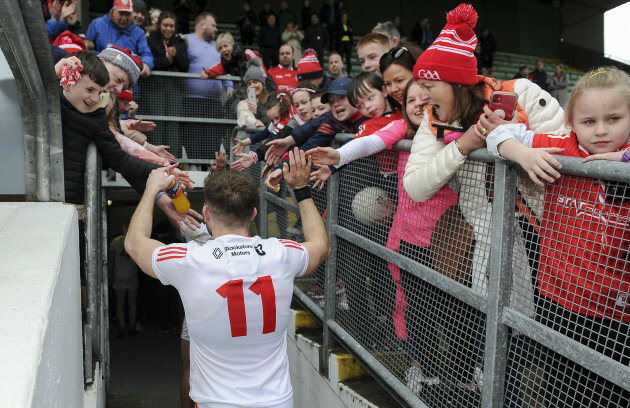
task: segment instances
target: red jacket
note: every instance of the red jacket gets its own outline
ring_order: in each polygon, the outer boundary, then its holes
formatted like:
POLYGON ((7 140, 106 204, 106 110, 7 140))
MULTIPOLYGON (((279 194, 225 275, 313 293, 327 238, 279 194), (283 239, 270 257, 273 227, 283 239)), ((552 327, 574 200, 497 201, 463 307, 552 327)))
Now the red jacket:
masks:
MULTIPOLYGON (((572 311, 586 315, 630 322, 630 307, 628 303, 630 276, 630 260, 628 256, 630 240, 629 208, 630 202, 613 201, 606 197, 605 185, 600 181, 588 178, 565 175, 547 187, 544 216, 540 231, 541 237, 538 285, 540 293, 572 311)), ((568 135, 535 134, 532 147, 562 147, 564 156, 585 157, 589 154, 581 149, 574 132, 568 135)), ((621 149, 630 149, 629 144, 621 149)))

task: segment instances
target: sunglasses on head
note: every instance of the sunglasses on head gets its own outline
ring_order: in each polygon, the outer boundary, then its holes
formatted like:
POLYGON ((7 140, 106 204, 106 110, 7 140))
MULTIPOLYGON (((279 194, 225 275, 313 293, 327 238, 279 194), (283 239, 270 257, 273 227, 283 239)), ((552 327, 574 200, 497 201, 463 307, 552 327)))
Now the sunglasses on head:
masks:
POLYGON ((393 60, 394 59, 400 58, 404 51, 409 53, 408 49, 405 47, 401 47, 399 48, 394 53, 394 50, 390 50, 387 54, 392 56, 393 60))

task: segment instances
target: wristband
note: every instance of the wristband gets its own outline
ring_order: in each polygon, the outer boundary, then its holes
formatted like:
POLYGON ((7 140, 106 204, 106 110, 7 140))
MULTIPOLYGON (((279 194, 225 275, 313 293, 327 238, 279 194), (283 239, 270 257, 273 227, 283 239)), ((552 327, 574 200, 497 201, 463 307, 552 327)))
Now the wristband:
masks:
POLYGON ((258 162, 258 158, 257 154, 253 151, 249 151, 250 155, 254 160, 254 164, 258 162))
POLYGON ((143 145, 144 148, 146 148, 148 144, 148 141, 145 141, 143 145))
POLYGON ((623 163, 630 161, 630 150, 625 150, 621 158, 621 162, 625 162, 623 163))
POLYGON ((312 198, 311 194, 310 187, 306 186, 301 188, 295 189, 293 191, 295 196, 298 203, 307 199, 308 199, 312 198))
POLYGON ((464 152, 460 145, 457 138, 454 141, 455 145, 458 150, 462 155, 463 156, 467 156, 464 152))

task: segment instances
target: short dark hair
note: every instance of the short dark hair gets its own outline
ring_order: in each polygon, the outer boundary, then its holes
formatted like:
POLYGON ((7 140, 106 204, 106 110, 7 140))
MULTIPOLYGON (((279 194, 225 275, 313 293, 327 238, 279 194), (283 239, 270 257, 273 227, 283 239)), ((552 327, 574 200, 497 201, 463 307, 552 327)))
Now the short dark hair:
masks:
POLYGON ((236 171, 227 170, 216 174, 209 174, 204 181, 204 194, 205 202, 212 216, 218 220, 222 225, 232 225, 240 227, 249 223, 252 214, 259 200, 259 196, 258 185, 250 178, 244 174, 236 171))
POLYGON ((369 88, 372 88, 381 91, 385 85, 384 81, 382 77, 373 72, 362 72, 353 78, 349 85, 347 94, 349 103, 354 107, 357 108, 358 99, 367 93, 369 88))
POLYGON ((203 12, 196 16, 194 23, 196 27, 198 23, 204 20, 209 16, 216 20, 216 19, 213 13, 207 12, 203 12))
POLYGON ((80 59, 83 69, 81 73, 83 76, 87 76, 98 85, 104 87, 109 83, 110 79, 109 73, 104 63, 91 51, 80 51, 71 55, 80 59))

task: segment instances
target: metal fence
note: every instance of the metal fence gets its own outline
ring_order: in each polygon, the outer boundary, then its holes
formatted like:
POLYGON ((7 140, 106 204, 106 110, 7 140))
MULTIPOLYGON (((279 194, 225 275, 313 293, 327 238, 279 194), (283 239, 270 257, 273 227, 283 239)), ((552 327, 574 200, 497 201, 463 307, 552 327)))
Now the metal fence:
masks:
POLYGON ((199 74, 153 71, 150 77, 139 79, 134 98, 140 106, 134 117, 156 122, 156 129, 147 133, 148 141, 153 144, 170 146, 170 151, 182 163, 207 165, 208 159, 214 156, 214 152, 219 151, 221 144, 227 150, 229 136, 236 123, 236 103, 245 98, 240 77, 220 76, 219 79, 203 80, 199 78, 199 74))
MULTIPOLYGON (((333 253, 316 274, 295 281, 294 296, 323 323, 324 354, 338 342, 351 352, 402 405, 417 407, 500 407, 628 406, 630 391, 630 346, 626 300, 628 289, 630 231, 628 209, 630 172, 625 164, 606 162, 583 164, 578 159, 561 157, 566 188, 548 195, 545 207, 545 190, 532 187, 512 164, 492 161, 485 151, 476 151, 456 177, 426 203, 415 203, 407 196, 398 177, 381 175, 376 157, 361 158, 330 178, 324 191, 314 191, 315 202, 326 220, 333 253), (550 281, 566 272, 582 276, 560 294, 568 302, 549 301, 550 281), (585 308, 596 306, 605 317, 587 317, 585 308), (587 298, 589 289, 600 295, 587 298)), ((276 194, 263 185, 260 162, 248 170, 251 177, 262 182, 260 209, 255 234, 301 239, 297 207, 285 186, 276 194)), ((411 143, 405 140, 396 144, 399 173, 403 174, 411 143)))

